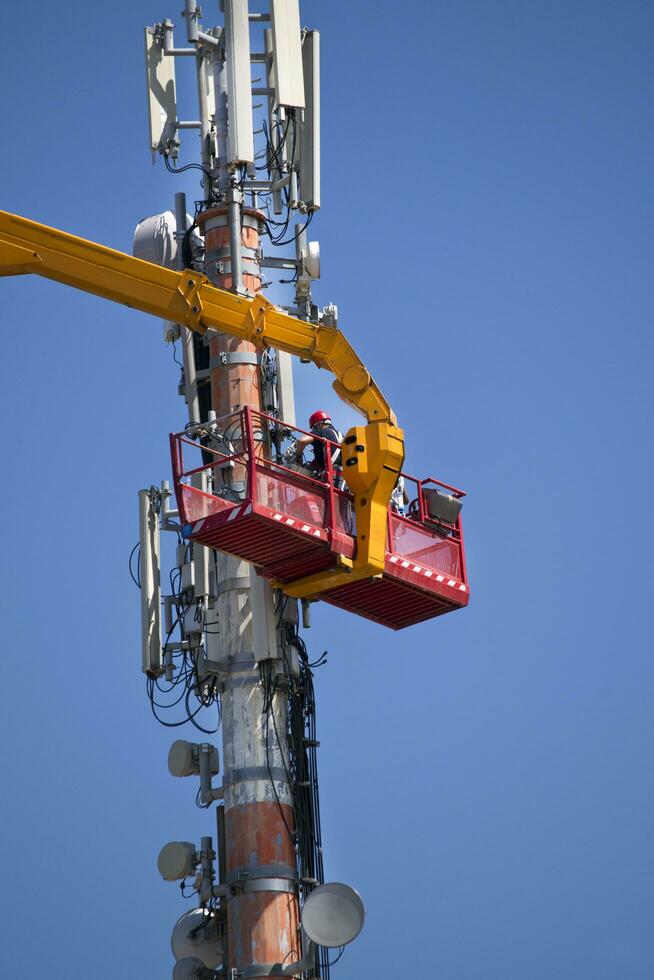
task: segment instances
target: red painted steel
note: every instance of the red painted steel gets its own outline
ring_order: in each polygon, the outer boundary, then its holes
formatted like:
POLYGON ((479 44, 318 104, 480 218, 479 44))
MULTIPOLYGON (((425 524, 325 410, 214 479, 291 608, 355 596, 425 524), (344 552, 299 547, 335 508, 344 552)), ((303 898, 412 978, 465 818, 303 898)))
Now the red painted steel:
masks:
MULTIPOLYGON (((231 443, 227 452, 203 448, 214 459, 200 467, 184 469, 183 445, 198 446, 183 433, 170 436, 174 481, 180 515, 189 539, 238 556, 254 564, 262 575, 289 583, 334 566, 338 554, 350 558, 355 556, 356 539, 350 494, 334 487, 329 467, 324 479, 297 472, 264 456, 262 439, 269 426, 280 426, 280 421, 247 408, 228 419, 231 430, 239 433, 237 450, 231 443), (235 464, 246 474, 245 488, 239 499, 205 493, 186 482, 192 474, 235 464)), ((431 478, 422 481, 406 475, 404 484, 414 488, 415 498, 408 517, 389 509, 386 564, 383 576, 342 586, 319 595, 323 600, 396 630, 468 605, 469 594, 460 515, 454 524, 439 524, 428 515, 422 488, 431 483, 460 499, 462 491, 431 478)))
MULTIPOLYGON (((239 963, 241 969, 246 969, 260 963, 294 962, 301 959, 299 923, 297 899, 289 893, 268 891, 246 892, 236 888, 229 902, 228 943, 232 958, 239 963)), ((232 806, 225 812, 226 870, 228 875, 247 871, 248 866, 257 869, 268 866, 296 867, 294 845, 287 828, 293 826, 293 809, 289 805, 260 801, 232 806)), ((270 975, 277 978, 283 976, 281 968, 270 975)))

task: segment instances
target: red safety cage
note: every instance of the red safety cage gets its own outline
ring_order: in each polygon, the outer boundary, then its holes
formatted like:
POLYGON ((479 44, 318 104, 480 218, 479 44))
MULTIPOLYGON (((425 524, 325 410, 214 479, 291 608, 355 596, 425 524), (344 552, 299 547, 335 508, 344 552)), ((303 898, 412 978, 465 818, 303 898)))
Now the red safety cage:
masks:
MULTIPOLYGON (((175 492, 184 535, 191 540, 232 554, 253 563, 261 574, 287 584, 334 566, 338 554, 352 559, 357 551, 353 500, 342 481, 337 446, 263 413, 248 409, 170 436, 175 492), (309 436, 309 447, 322 448, 320 470, 316 460, 296 462, 299 439, 309 436), (187 464, 190 455, 195 455, 194 465, 187 464)), ((419 480, 403 474, 407 507, 397 501, 404 514, 389 506, 386 566, 381 578, 354 582, 319 594, 321 599, 397 630, 466 605, 469 599, 460 511, 463 492, 434 479, 419 480)))

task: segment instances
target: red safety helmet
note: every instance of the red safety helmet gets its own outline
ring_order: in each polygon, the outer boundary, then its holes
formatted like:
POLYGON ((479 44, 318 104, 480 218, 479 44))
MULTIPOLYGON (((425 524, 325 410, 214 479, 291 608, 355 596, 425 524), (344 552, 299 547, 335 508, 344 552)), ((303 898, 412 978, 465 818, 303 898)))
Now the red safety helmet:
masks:
POLYGON ((331 421, 331 417, 330 414, 323 410, 317 410, 310 416, 309 421, 310 428, 312 428, 320 422, 331 421))

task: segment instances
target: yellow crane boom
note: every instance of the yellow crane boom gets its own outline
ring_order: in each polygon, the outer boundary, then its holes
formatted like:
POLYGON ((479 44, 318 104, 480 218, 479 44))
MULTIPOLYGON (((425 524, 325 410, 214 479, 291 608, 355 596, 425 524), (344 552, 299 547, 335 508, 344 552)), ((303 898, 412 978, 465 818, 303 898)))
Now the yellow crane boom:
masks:
POLYGON ((216 287, 194 270, 174 271, 133 257, 119 251, 0 210, 0 276, 36 274, 183 325, 203 335, 210 328, 247 340, 260 347, 274 347, 311 361, 334 374, 333 388, 342 400, 365 416, 368 424, 351 428, 344 438, 343 459, 347 482, 354 496, 357 531, 356 558, 342 558, 338 567, 283 586, 285 592, 298 597, 312 596, 352 581, 382 574, 385 563, 387 508, 404 460, 404 438, 393 411, 346 337, 339 329, 298 319, 285 313, 260 294, 250 299, 216 287))

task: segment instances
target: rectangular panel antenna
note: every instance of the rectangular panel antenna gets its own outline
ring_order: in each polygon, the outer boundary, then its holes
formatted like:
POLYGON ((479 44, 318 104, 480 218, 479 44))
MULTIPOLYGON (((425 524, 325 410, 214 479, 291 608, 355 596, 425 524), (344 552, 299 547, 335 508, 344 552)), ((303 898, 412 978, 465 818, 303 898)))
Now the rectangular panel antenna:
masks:
POLYGON ((216 111, 213 62, 209 56, 202 59, 202 66, 201 81, 203 96, 206 101, 207 108, 207 112, 210 122, 214 121, 216 111))
POLYGON ((148 103, 150 138, 153 164, 157 154, 176 140, 177 118, 174 57, 165 57, 161 35, 156 28, 145 27, 146 80, 148 89, 148 103))
POLYGON ((302 48, 305 101, 304 116, 301 127, 300 154, 300 196, 308 212, 320 209, 320 183, 321 179, 320 162, 320 33, 316 31, 307 31, 303 39, 302 48))
POLYGON ((247 0, 224 0, 225 37, 226 45, 226 67, 228 114, 228 163, 254 163, 254 151, 249 24, 247 0))
MULTIPOLYGON (((266 77, 268 89, 272 91, 267 100, 268 133, 272 148, 276 150, 279 142, 275 125, 276 120, 275 109, 275 94, 276 89, 275 78, 275 70, 273 54, 272 29, 264 29, 264 49, 266 56, 266 77)), ((281 190, 273 190, 272 196, 273 210, 274 214, 278 215, 283 213, 281 190)), ((270 176, 273 183, 281 178, 281 172, 275 163, 277 154, 270 154, 270 176)))
POLYGON ((304 108, 305 100, 303 78, 299 5, 299 0, 271 0, 272 25, 275 69, 275 89, 277 106, 304 108))

